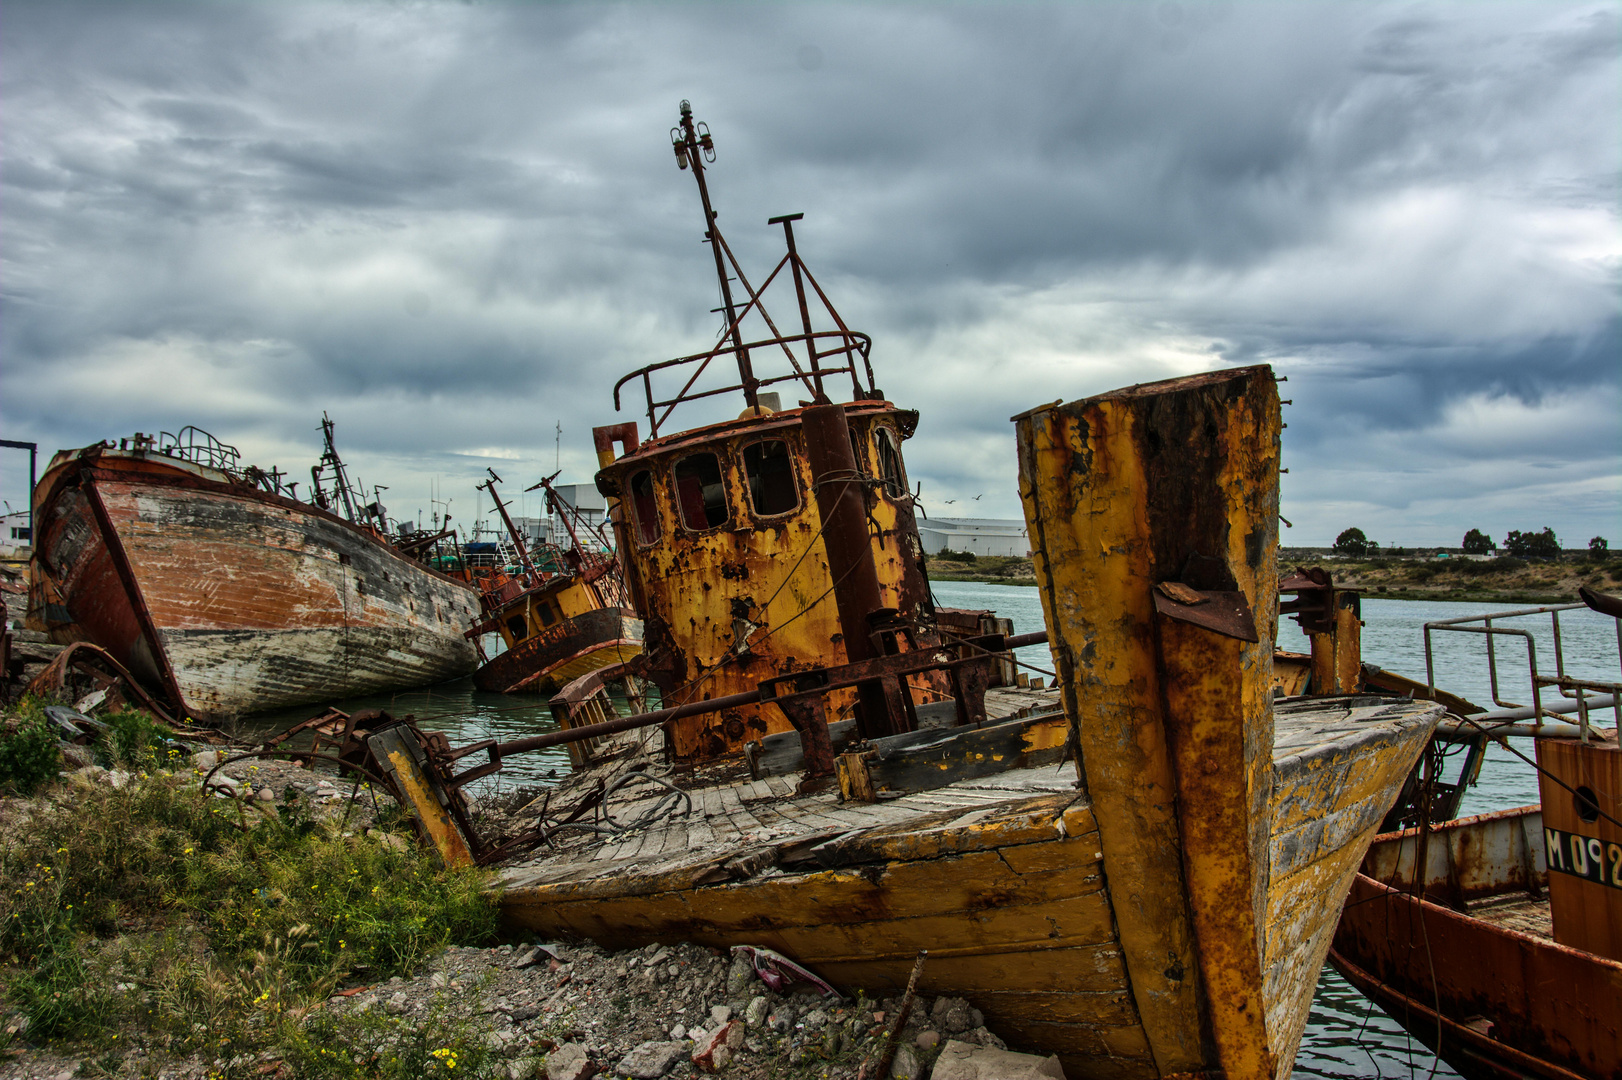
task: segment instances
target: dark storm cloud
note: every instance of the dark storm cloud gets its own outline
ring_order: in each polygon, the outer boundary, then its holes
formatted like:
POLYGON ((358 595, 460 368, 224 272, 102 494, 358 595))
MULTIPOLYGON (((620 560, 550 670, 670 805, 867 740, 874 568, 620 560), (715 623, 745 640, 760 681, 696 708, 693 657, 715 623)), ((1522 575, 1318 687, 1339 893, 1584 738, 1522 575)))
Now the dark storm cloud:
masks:
POLYGON ((1326 540, 1353 518, 1450 542, 1463 527, 1526 527, 1514 507, 1535 504, 1561 532, 1616 529, 1618 492, 1619 26, 1617 5, 1163 3, 1054 6, 572 6, 525 4, 9 4, 0 83, 8 120, 0 132, 0 331, 7 435, 71 446, 131 430, 198 422, 288 465, 311 459, 320 410, 333 412, 346 447, 401 508, 425 501, 428 475, 470 479, 487 459, 551 469, 555 423, 565 423, 564 465, 583 476, 592 468, 587 428, 616 420, 607 391, 623 372, 714 341, 716 289, 689 175, 677 172, 664 135, 683 96, 714 129, 721 158, 711 176, 727 237, 757 282, 782 253, 767 216, 804 210, 800 246, 849 321, 873 334, 880 385, 925 417, 908 459, 932 509, 1015 515, 1009 415, 1039 402, 1230 363, 1268 362, 1291 376, 1286 498, 1303 542, 1326 540))

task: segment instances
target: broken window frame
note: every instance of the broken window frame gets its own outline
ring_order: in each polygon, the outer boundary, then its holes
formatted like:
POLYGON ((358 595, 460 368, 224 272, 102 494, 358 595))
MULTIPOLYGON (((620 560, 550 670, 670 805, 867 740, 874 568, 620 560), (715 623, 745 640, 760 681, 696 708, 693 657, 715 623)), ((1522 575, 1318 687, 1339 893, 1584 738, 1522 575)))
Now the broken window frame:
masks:
MULTIPOLYGON (((798 459, 788 439, 779 437, 766 437, 751 441, 741 448, 740 456, 742 461, 745 486, 748 491, 750 510, 756 519, 779 518, 799 512, 803 504, 798 473, 795 464, 798 459), (757 451, 763 465, 767 459, 764 449, 769 443, 781 447, 781 455, 784 466, 782 474, 787 480, 787 493, 792 496, 792 503, 784 509, 767 511, 761 508, 761 492, 756 485, 756 475, 751 469, 751 451, 757 451)), ((770 478, 763 470, 759 475, 763 480, 770 478)))
POLYGON ((673 495, 675 500, 678 520, 688 532, 703 533, 726 527, 733 519, 733 510, 728 496, 727 471, 726 463, 718 449, 705 449, 684 456, 674 463, 671 469, 673 495), (715 467, 715 481, 713 485, 719 492, 719 501, 713 504, 706 495, 707 486, 700 481, 698 491, 698 504, 704 516, 703 524, 695 524, 689 520, 687 498, 683 489, 684 467, 706 457, 713 460, 715 467), (718 505, 722 513, 720 520, 711 521, 712 507, 718 505))
POLYGON ((632 474, 627 485, 629 496, 627 501, 632 523, 632 534, 639 547, 649 547, 659 542, 662 534, 661 520, 658 511, 655 479, 653 469, 642 469, 632 474), (645 481, 645 491, 638 491, 638 480, 645 481))
POLYGON ((875 472, 881 481, 884 490, 893 501, 904 498, 909 492, 906 479, 904 463, 900 451, 900 440, 896 432, 887 424, 875 424, 873 430, 875 458, 875 472), (893 474, 890 469, 892 464, 894 468, 893 474))

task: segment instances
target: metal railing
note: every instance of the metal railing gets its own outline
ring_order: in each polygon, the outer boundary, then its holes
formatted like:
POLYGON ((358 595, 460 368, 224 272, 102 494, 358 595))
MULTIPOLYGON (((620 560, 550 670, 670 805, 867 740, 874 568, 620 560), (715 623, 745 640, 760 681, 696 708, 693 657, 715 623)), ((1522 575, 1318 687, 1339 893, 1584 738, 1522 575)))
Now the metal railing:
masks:
POLYGON ((751 406, 760 387, 788 381, 799 381, 813 400, 824 397, 824 378, 849 374, 855 399, 879 397, 870 360, 871 338, 849 328, 796 250, 791 224, 802 216, 797 214, 771 219, 770 224, 783 224, 788 251, 757 289, 751 285, 719 230, 713 228, 708 236, 717 246, 718 270, 724 254, 750 299, 735 313, 729 298, 725 310, 730 318, 715 347, 705 352, 648 365, 623 377, 613 388, 616 412, 620 407, 620 390, 628 381, 642 380, 652 439, 680 403, 742 390, 751 406), (765 307, 762 299, 785 269, 790 270, 803 332, 785 335, 765 307), (723 355, 735 359, 740 381, 722 388, 693 392, 694 386, 713 360, 723 355), (697 368, 673 398, 656 399, 651 380, 652 372, 697 364, 697 368), (761 379, 754 374, 751 350, 780 350, 792 370, 787 374, 761 379), (740 326, 752 312, 762 319, 773 336, 745 344, 740 326), (836 329, 814 332, 807 284, 836 329), (838 367, 822 367, 823 359, 840 356, 845 359, 838 367), (837 339, 835 347, 819 351, 818 340, 837 339), (805 366, 794 352, 793 344, 804 344, 805 366))
POLYGON ((791 336, 768 338, 736 346, 718 347, 705 353, 694 354, 646 366, 623 377, 614 387, 614 403, 616 411, 621 407, 621 389, 626 383, 640 379, 646 399, 646 411, 650 424, 650 438, 657 436, 660 425, 666 421, 677 405, 704 398, 743 391, 746 385, 742 380, 724 386, 694 392, 692 387, 711 361, 719 357, 779 346, 787 352, 789 344, 804 342, 810 359, 810 370, 802 369, 791 352, 788 356, 795 369, 785 374, 753 380, 753 387, 762 388, 785 382, 800 382, 812 396, 818 393, 820 378, 847 374, 851 377, 854 395, 859 399, 870 392, 874 381, 869 356, 871 341, 867 334, 846 330, 831 330, 791 336), (700 367, 675 396, 662 399, 656 398, 651 378, 652 373, 696 363, 700 367), (817 339, 837 338, 841 343, 824 351, 817 348, 817 339), (823 358, 842 356, 846 362, 834 367, 821 366, 823 358), (859 357, 869 385, 863 387, 857 363, 859 357))
POLYGON ((160 432, 158 453, 224 471, 234 471, 241 456, 237 448, 220 441, 209 432, 188 424, 177 433, 160 432))
MULTIPOLYGON (((1538 727, 1546 718, 1557 719, 1576 711, 1580 741, 1588 743, 1590 707, 1610 707, 1617 714, 1618 726, 1622 728, 1622 679, 1611 681, 1568 675, 1560 622, 1560 612, 1589 609, 1584 603, 1574 603, 1503 611, 1424 623, 1423 628, 1427 684, 1433 696, 1436 691, 1432 631, 1481 634, 1486 638, 1490 690, 1493 703, 1503 710, 1519 710, 1538 727), (1528 683, 1531 696, 1530 706, 1506 700, 1500 686, 1496 642, 1499 637, 1514 637, 1525 641, 1528 683), (1494 626, 1495 621, 1546 615, 1550 616, 1555 659, 1555 673, 1550 675, 1538 670, 1537 643, 1530 631, 1519 627, 1494 626), (1546 709, 1541 692, 1548 687, 1558 691, 1559 696, 1572 704, 1546 709), (1609 701, 1595 700, 1609 696, 1609 701)), ((1617 635, 1619 676, 1622 676, 1622 619, 1614 619, 1617 635)))

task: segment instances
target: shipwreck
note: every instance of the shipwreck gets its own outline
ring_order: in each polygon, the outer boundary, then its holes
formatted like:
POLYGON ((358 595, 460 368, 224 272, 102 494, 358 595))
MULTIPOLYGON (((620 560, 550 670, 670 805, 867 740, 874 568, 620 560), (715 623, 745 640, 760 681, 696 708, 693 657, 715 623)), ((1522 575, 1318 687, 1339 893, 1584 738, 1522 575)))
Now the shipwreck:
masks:
POLYGON ((354 490, 332 443, 332 421, 324 420, 327 452, 312 474, 312 502, 300 501, 279 474, 241 465, 238 450, 195 428, 58 452, 33 491, 38 536, 31 565, 30 624, 63 644, 92 641, 159 696, 176 715, 209 721, 347 696, 429 684, 471 673, 477 653, 462 634, 479 609, 474 588, 427 567, 418 557, 435 537, 388 537, 383 509, 354 490))
POLYGON ((562 731, 456 748, 406 721, 375 714, 345 727, 344 758, 391 787, 444 860, 500 866, 501 908, 509 925, 544 935, 579 935, 613 947, 676 941, 762 946, 787 954, 841 989, 963 996, 1009 1039, 1058 1056, 1076 1077, 1288 1077, 1341 903, 1361 862, 1444 710, 1432 701, 1364 692, 1348 596, 1292 580, 1313 654, 1275 670, 1280 415, 1274 376, 1265 366, 1204 374, 1041 407, 1015 418, 1020 484, 1047 628, 1025 636, 955 631, 931 601, 900 449, 917 420, 874 386, 867 338, 846 326, 798 255, 790 218, 780 218, 789 251, 758 290, 747 282, 716 226, 702 172, 714 143, 683 102, 675 155, 698 178, 728 324, 714 349, 632 372, 647 403, 648 440, 631 423, 598 430, 599 485, 610 496, 629 592, 647 622, 645 666, 666 707, 626 717, 564 713, 562 731), (514 832, 485 838, 473 827, 462 792, 513 755, 556 744, 590 744, 572 776, 525 809, 514 832), (1018 647, 1046 642, 1057 689, 1026 701, 993 684, 1018 647), (741 329, 771 283, 792 279, 800 325, 747 341, 741 329), (742 396, 742 415, 671 434, 671 410, 716 395, 742 396), (806 396, 784 409, 765 387, 781 384, 806 396), (670 371, 686 382, 662 398, 653 378, 670 371), (711 365, 729 373, 720 387, 698 388, 711 365), (766 356, 790 370, 766 375, 766 356), (731 278, 748 294, 734 305, 731 278))

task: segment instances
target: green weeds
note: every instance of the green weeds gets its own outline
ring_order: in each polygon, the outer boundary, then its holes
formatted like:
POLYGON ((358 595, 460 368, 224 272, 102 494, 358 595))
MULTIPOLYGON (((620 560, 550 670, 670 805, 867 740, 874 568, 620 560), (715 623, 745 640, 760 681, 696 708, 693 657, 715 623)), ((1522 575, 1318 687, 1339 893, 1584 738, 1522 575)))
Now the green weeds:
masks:
POLYGON ((120 766, 132 769, 154 769, 173 751, 178 758, 179 752, 170 745, 174 734, 146 713, 136 709, 126 709, 107 714, 102 718, 107 726, 98 748, 98 756, 103 764, 120 766))
MULTIPOLYGON (((344 835, 333 821, 202 796, 195 776, 155 773, 121 788, 72 782, 24 806, 0 838, 0 978, 9 1006, 26 1016, 29 1041, 71 1038, 103 1047, 122 1037, 174 1052, 208 1051, 222 1059, 304 1037, 306 1012, 348 977, 375 981, 407 972, 448 943, 473 944, 491 939, 497 927, 483 871, 446 871, 415 847, 386 844, 382 835, 344 835)), ((153 731, 127 721, 126 752, 153 761, 167 749, 153 731)), ((412 1049, 398 1076, 448 1072, 445 1059, 423 1058, 412 1049)), ((349 1076, 315 1068, 323 1056, 312 1051, 299 1076, 349 1076)), ((461 1061, 474 1062, 475 1051, 453 1048, 461 1061)))
POLYGON ((43 702, 26 698, 20 707, 15 729, 0 734, 0 792, 29 796, 54 777, 62 765, 56 735, 45 715, 43 702))
POLYGON ((472 1023, 440 999, 425 1017, 408 1020, 371 1009, 341 1014, 319 1013, 302 1025, 290 1026, 282 1045, 285 1063, 296 1080, 417 1080, 424 1077, 479 1077, 492 1075, 497 1064, 472 1023))

